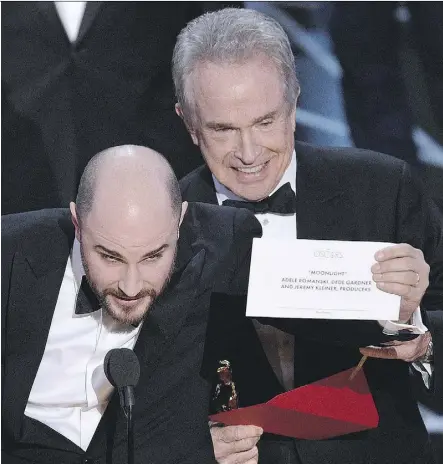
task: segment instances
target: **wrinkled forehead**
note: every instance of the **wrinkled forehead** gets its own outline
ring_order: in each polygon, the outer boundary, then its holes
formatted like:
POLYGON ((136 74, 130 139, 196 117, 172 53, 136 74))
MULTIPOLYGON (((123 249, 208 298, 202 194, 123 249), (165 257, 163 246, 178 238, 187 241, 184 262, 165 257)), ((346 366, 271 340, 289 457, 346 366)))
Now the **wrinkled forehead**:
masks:
POLYGON ((284 100, 284 83, 278 70, 272 63, 257 59, 241 64, 225 64, 203 63, 196 68, 191 93, 195 108, 199 114, 205 119, 208 115, 233 116, 237 110, 240 115, 247 116, 245 112, 252 112, 251 117, 255 117, 257 113, 265 113, 270 110, 274 110, 281 107, 284 100))
POLYGON ((170 244, 176 241, 178 230, 178 218, 175 217, 171 208, 167 208, 163 209, 159 208, 150 214, 146 212, 129 209, 123 213, 117 211, 104 214, 104 212, 91 211, 82 225, 82 229, 87 235, 89 239, 93 241, 95 245, 99 244, 103 246, 112 246, 116 249, 134 251, 147 249, 147 251, 157 248, 165 244, 170 244))
POLYGON ((258 53, 259 54, 237 61, 219 61, 203 60, 195 63, 192 69, 188 83, 195 87, 196 83, 206 90, 212 89, 218 93, 223 89, 220 86, 214 85, 212 79, 207 79, 207 77, 217 78, 218 83, 224 82, 228 85, 232 85, 240 81, 246 81, 250 83, 267 83, 271 81, 278 81, 279 84, 285 84, 284 74, 277 64, 264 54, 258 53))

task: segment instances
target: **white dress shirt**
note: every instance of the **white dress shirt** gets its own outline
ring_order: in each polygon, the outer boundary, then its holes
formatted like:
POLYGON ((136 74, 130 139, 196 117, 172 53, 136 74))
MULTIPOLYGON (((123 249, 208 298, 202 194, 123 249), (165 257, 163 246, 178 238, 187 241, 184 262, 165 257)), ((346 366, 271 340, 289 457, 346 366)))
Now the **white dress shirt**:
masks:
POLYGON ((86 6, 87 1, 55 1, 54 3, 62 24, 71 43, 75 42, 78 36, 79 31, 80 27, 83 17, 86 6))
POLYGON ((81 260, 79 241, 75 240, 72 251, 67 263, 42 359, 30 393, 25 411, 25 415, 44 423, 70 440, 84 450, 87 449, 108 403, 113 388, 104 375, 103 363, 106 353, 113 348, 134 348, 141 326, 135 327, 121 324, 115 321, 102 309, 89 314, 75 315, 76 300, 84 271, 81 260))
MULTIPOLYGON (((268 325, 264 325, 253 319, 253 323, 268 359, 277 377, 284 387, 289 390, 294 387, 293 355, 294 349, 294 337, 278 329, 268 325)), ((263 231, 263 238, 288 238, 297 239, 296 214, 286 215, 271 213, 255 215, 261 224, 263 231)), ((416 333, 423 333, 427 330, 422 321, 420 309, 417 309, 411 318, 411 325, 401 324, 391 321, 379 321, 385 333, 398 333, 398 330, 407 328, 412 329, 416 333)), ((297 167, 295 149, 291 161, 282 178, 276 187, 270 194, 271 195, 282 186, 289 182, 292 189, 296 194, 296 177, 297 167)), ((241 201, 245 201, 244 198, 239 197, 218 181, 213 174, 214 185, 219 206, 227 199, 241 201)), ((429 376, 432 372, 430 364, 425 364, 426 370, 421 369, 417 364, 413 366, 421 372, 426 386, 429 387, 429 376)))
MULTIPOLYGON (((253 323, 268 359, 277 377, 287 391, 294 387, 294 364, 293 360, 294 344, 294 336, 271 326, 262 324, 253 318, 253 323)), ((256 214, 256 217, 262 226, 264 238, 296 238, 296 214, 290 215, 283 215, 272 213, 267 213, 263 214, 256 214)), ((293 191, 296 192, 296 157, 294 152, 291 162, 277 186, 271 193, 272 194, 282 186, 289 182, 293 191)), ((223 185, 213 176, 214 183, 218 202, 221 205, 226 199, 244 201, 244 199, 236 195, 223 185)))

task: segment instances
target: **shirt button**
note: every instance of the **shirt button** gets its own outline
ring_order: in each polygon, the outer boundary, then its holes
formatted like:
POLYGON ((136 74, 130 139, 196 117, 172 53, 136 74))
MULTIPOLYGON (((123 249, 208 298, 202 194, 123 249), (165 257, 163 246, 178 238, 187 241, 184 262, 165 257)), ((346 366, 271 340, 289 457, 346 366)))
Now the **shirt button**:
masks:
POLYGON ((265 226, 269 224, 269 220, 268 219, 264 219, 263 221, 263 225, 265 226))

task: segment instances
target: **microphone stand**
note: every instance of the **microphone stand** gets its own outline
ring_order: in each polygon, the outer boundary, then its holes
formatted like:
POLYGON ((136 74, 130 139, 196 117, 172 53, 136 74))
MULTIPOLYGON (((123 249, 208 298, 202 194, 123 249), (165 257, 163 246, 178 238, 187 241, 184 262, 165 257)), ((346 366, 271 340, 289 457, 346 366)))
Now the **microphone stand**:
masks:
POLYGON ((103 364, 105 374, 110 384, 117 388, 120 401, 120 405, 126 418, 127 424, 127 464, 134 464, 134 436, 133 413, 133 407, 135 404, 135 397, 134 388, 137 384, 140 376, 140 365, 136 354, 131 350, 127 348, 111 349, 106 355, 103 364))
POLYGON ((126 413, 127 421, 127 443, 128 447, 127 452, 128 464, 134 464, 134 442, 133 423, 132 410, 132 406, 127 407, 127 415, 126 413))
POLYGON ((127 460, 128 464, 134 464, 134 441, 133 418, 133 407, 135 403, 134 388, 131 386, 126 386, 120 389, 119 388, 120 397, 121 401, 126 418, 127 426, 127 460))

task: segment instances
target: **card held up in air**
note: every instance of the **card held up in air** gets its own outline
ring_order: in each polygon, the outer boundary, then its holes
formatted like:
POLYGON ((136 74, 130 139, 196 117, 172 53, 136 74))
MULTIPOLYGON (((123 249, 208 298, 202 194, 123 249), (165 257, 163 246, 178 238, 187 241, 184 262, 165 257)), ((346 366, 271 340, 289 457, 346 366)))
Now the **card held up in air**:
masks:
POLYGON ((246 316, 255 317, 304 318, 370 320, 395 320, 399 318, 400 296, 387 293, 377 288, 372 278, 371 266, 376 263, 374 255, 377 251, 393 244, 377 242, 308 240, 281 240, 256 238, 253 243, 248 292, 246 316))

